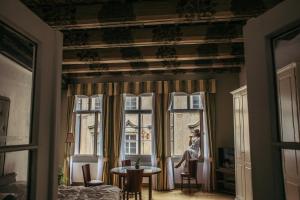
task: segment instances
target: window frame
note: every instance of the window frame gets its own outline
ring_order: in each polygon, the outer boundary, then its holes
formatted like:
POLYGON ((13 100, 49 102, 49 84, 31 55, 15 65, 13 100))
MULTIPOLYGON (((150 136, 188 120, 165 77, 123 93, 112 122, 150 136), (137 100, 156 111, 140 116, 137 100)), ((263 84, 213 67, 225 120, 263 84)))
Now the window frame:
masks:
MULTIPOLYGON (((101 133, 102 133, 101 126, 99 132, 98 132, 97 128, 98 130, 99 125, 101 125, 102 121, 98 122, 99 116, 102 118, 103 104, 103 95, 101 94, 91 96, 79 95, 75 97, 75 102, 73 112, 74 117, 75 121, 74 125, 75 135, 75 143, 74 156, 77 157, 97 157, 98 153, 98 139, 101 133), (77 131, 77 115, 79 115, 80 120, 82 114, 94 114, 95 123, 94 124, 94 144, 93 153, 91 154, 80 154, 80 150, 81 130, 81 119, 80 122, 79 127, 79 131, 77 131), (86 110, 77 110, 77 98, 87 98, 88 100, 88 109, 86 110), (100 108, 99 110, 95 109, 92 109, 92 98, 94 98, 95 97, 100 97, 100 108)), ((96 106, 96 101, 95 103, 95 108, 96 106)))
MULTIPOLYGON (((171 98, 172 98, 171 101, 172 102, 169 111, 170 116, 172 115, 170 114, 181 113, 189 113, 187 112, 195 113, 199 112, 199 122, 201 119, 201 111, 203 111, 203 106, 201 109, 201 94, 199 93, 190 94, 182 93, 181 92, 177 93, 173 92, 171 98), (174 97, 177 96, 187 96, 187 108, 185 109, 178 109, 174 108, 174 97), (191 105, 192 96, 197 96, 195 95, 199 95, 199 108, 192 108, 191 105)), ((171 123, 170 124, 170 132, 169 141, 171 157, 176 158, 178 158, 182 156, 183 155, 175 155, 174 153, 175 147, 174 132, 175 134, 174 127, 174 116, 173 117, 173 122, 171 123), (173 125, 173 126, 171 126, 172 123, 173 125), (172 132, 171 127, 173 130, 172 132)), ((171 121, 171 116, 170 119, 171 121)), ((201 125, 201 122, 200 123, 201 125)))
MULTIPOLYGON (((145 93, 147 94, 143 94, 136 96, 137 95, 128 94, 124 94, 125 98, 125 107, 126 105, 126 97, 137 97, 137 104, 138 102, 137 109, 135 110, 130 110, 124 109, 124 120, 127 113, 128 114, 137 114, 138 116, 137 133, 138 131, 137 150, 138 154, 127 154, 126 151, 126 141, 127 143, 126 136, 126 127, 123 128, 124 132, 125 140, 124 139, 125 145, 125 157, 127 158, 144 157, 148 157, 152 155, 150 154, 141 154, 141 139, 142 129, 141 125, 142 121, 142 114, 151 114, 152 121, 151 136, 151 145, 153 141, 153 100, 154 94, 152 93, 145 93), (141 109, 142 103, 142 97, 145 97, 143 96, 148 96, 152 97, 152 109, 141 109)), ((151 150, 153 153, 152 144, 151 146, 151 150)))

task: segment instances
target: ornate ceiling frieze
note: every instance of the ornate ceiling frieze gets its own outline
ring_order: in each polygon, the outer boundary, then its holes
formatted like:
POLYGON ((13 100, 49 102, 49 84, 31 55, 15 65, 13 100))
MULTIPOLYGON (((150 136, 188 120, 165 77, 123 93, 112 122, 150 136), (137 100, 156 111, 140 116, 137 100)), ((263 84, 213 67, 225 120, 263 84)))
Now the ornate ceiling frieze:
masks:
POLYGON ((121 48, 120 53, 121 51, 122 58, 126 60, 131 60, 131 59, 135 60, 139 59, 143 59, 143 57, 139 49, 135 47, 130 47, 126 48, 121 48))
POLYGON ((211 16, 215 14, 216 10, 217 3, 213 0, 179 0, 177 4, 177 8, 176 10, 180 17, 183 17, 189 20, 202 17, 207 17, 211 16))
POLYGON ((153 36, 152 37, 152 41, 157 42, 165 42, 180 41, 183 34, 179 25, 162 25, 160 26, 154 27, 152 31, 153 36))
POLYGON ((52 5, 48 4, 50 5, 46 5, 34 7, 32 8, 37 14, 39 16, 50 24, 60 25, 75 24, 76 22, 76 16, 77 10, 76 6, 72 4, 68 4, 61 6, 57 7, 56 5, 52 5))
POLYGON ((89 35, 87 31, 85 30, 79 30, 73 31, 67 30, 69 31, 64 31, 64 44, 67 45, 85 45, 87 44, 89 39, 89 35))
POLYGON ((181 64, 181 63, 177 61, 178 56, 177 55, 176 46, 160 46, 157 51, 156 53, 156 57, 158 58, 162 58, 164 60, 162 61, 161 62, 162 66, 166 67, 167 68, 175 68, 180 66, 181 64))
POLYGON ((103 2, 101 8, 98 13, 98 19, 100 22, 109 21, 122 21, 135 20, 136 18, 134 11, 133 3, 129 1, 105 1, 107 2, 103 2))
POLYGON ((103 41, 107 43, 108 44, 117 44, 128 43, 132 43, 134 42, 134 38, 132 37, 131 30, 129 27, 125 27, 123 28, 107 28, 102 30, 102 37, 103 41))
POLYGON ((100 60, 100 56, 98 52, 96 51, 91 50, 87 49, 82 49, 84 50, 79 50, 79 51, 76 55, 79 59, 81 61, 93 61, 100 60))

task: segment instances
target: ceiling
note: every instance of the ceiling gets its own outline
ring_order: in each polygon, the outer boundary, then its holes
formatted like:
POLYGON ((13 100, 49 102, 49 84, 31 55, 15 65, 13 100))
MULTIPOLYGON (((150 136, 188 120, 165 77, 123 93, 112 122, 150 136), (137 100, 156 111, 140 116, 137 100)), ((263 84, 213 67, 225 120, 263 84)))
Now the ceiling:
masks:
POLYGON ((52 27, 63 32, 64 36, 62 74, 65 80, 69 81, 87 78, 92 78, 104 76, 154 74, 153 75, 191 73, 208 73, 239 72, 244 63, 243 40, 242 28, 248 19, 258 15, 280 2, 282 0, 127 0, 120 1, 98 0, 22 0, 28 7, 52 27))

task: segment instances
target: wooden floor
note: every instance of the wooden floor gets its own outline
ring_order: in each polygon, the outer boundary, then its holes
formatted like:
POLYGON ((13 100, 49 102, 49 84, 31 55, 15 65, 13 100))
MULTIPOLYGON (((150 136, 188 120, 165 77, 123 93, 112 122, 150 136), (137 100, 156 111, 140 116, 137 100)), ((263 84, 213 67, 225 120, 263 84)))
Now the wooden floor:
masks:
MULTIPOLYGON (((222 194, 206 193, 198 191, 192 191, 191 193, 187 192, 189 191, 183 192, 180 190, 173 190, 171 191, 163 192, 153 191, 153 200, 232 200, 235 198, 232 196, 224 195, 222 194)), ((143 188, 142 194, 143 200, 148 200, 148 190, 146 187, 144 190, 143 188)))

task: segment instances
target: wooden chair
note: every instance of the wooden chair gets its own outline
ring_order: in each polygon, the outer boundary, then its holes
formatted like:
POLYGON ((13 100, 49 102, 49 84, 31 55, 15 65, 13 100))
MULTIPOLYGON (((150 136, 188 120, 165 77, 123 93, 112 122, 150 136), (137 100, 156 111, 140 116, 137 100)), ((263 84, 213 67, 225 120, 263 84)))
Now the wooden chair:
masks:
POLYGON ((129 166, 131 166, 131 160, 127 159, 129 160, 123 160, 121 161, 122 167, 129 166))
POLYGON ((188 167, 188 172, 185 172, 181 173, 181 190, 183 190, 183 181, 186 180, 188 181, 189 191, 191 191, 191 185, 190 181, 194 179, 196 184, 197 189, 198 188, 197 173, 197 166, 198 160, 189 160, 188 167))
POLYGON ((85 187, 98 186, 103 184, 103 182, 99 180, 91 180, 90 169, 90 165, 88 164, 86 164, 82 166, 83 177, 84 181, 84 185, 85 187))
POLYGON ((127 200, 129 199, 129 194, 133 194, 133 192, 135 196, 135 200, 137 200, 137 195, 139 195, 139 199, 142 200, 142 196, 141 192, 142 188, 143 172, 145 170, 141 169, 128 169, 127 172, 127 182, 124 188, 123 199, 124 200, 125 200, 125 193, 127 193, 127 200))

